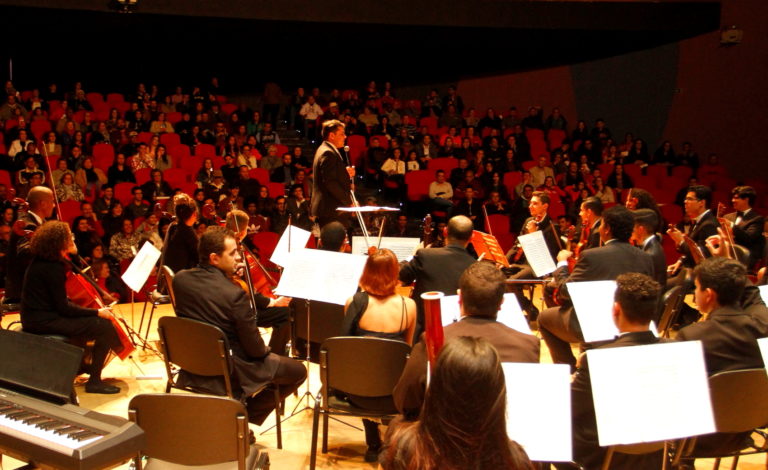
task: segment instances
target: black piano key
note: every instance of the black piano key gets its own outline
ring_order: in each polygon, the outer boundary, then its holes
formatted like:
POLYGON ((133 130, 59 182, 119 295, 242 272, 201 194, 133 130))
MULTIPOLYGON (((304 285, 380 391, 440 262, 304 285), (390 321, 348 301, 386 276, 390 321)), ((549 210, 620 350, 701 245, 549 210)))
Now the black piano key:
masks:
POLYGON ((69 437, 76 440, 80 441, 88 439, 99 436, 100 435, 96 433, 91 431, 85 430, 80 432, 72 434, 69 437))
POLYGON ((79 428, 68 424, 64 426, 56 428, 53 429, 53 432, 57 434, 64 435, 74 430, 79 430, 79 428))
POLYGON ((51 418, 44 416, 37 415, 37 416, 25 420, 25 423, 31 425, 36 425, 41 423, 46 422, 51 420, 51 418))
POLYGON ((37 416, 35 413, 28 411, 24 411, 24 412, 20 414, 16 414, 12 417, 11 418, 18 421, 24 421, 24 420, 32 417, 37 416))
POLYGON ((14 411, 6 414, 6 417, 12 419, 17 420, 15 419, 23 417, 26 415, 31 415, 33 414, 25 410, 17 410, 19 411, 14 411))

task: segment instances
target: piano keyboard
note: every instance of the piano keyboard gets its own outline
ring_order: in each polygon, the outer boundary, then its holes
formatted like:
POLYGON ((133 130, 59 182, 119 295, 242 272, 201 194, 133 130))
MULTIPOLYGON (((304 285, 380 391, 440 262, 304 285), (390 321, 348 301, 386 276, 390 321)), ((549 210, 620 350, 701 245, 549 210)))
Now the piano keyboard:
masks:
POLYGON ((102 438, 105 434, 95 429, 61 419, 35 409, 5 400, 0 399, 0 433, 8 433, 12 432, 30 442, 66 455, 73 455, 76 450, 102 438))

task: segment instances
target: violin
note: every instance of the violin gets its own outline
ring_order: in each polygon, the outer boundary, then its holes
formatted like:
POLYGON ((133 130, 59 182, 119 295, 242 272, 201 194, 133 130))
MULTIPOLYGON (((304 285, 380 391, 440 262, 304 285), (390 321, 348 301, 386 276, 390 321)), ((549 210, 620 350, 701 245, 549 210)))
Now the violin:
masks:
POLYGON ((728 244, 728 250, 729 256, 733 259, 738 260, 738 256, 736 252, 733 230, 733 226, 730 221, 724 218, 724 214, 727 208, 722 202, 718 203, 717 216, 716 216, 728 244))
MULTIPOLYGON (((277 287, 277 282, 272 276, 263 264, 259 261, 259 257, 250 250, 247 246, 243 245, 243 261, 249 273, 254 291, 259 293, 266 297, 274 299, 278 297, 271 291, 277 287)), ((247 292, 250 292, 247 282, 238 276, 234 276, 233 281, 247 292)))

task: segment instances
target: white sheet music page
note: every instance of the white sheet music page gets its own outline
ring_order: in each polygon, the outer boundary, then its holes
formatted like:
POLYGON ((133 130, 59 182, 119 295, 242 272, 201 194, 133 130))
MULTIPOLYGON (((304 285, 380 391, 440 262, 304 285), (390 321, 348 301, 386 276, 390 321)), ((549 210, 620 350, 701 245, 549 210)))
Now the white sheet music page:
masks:
MULTIPOLYGON (((514 293, 508 293, 504 295, 504 300, 497 315, 497 321, 517 331, 527 334, 533 334, 531 330, 514 293)), ((441 309, 442 325, 445 327, 460 320, 461 316, 458 294, 441 297, 441 309)))
POLYGON ((161 252, 149 242, 145 242, 125 272, 121 277, 128 287, 135 292, 139 292, 143 287, 161 255, 161 252))
POLYGON ((609 340, 614 338, 619 332, 613 321, 612 314, 616 281, 586 281, 567 283, 567 288, 586 342, 609 340))
POLYGON ((509 438, 519 443, 525 450, 531 461, 563 462, 572 460, 570 370, 568 365, 557 364, 502 363, 507 391, 507 430, 509 438), (537 403, 546 403, 546 406, 531 406, 531 397, 536 397, 537 403))
POLYGON ((764 364, 764 368, 766 363, 767 365, 768 363, 768 338, 759 338, 758 340, 757 338, 758 345, 760 349, 761 354, 764 364))
POLYGON ((763 285, 758 287, 761 297, 764 303, 768 304, 768 285, 763 285))
POLYGON ((357 288, 367 257, 356 255, 312 249, 304 249, 297 251, 291 251, 279 283, 275 292, 279 295, 302 298, 342 305, 356 292, 357 288))
POLYGON ((270 259, 274 263, 279 266, 284 267, 288 261, 289 253, 289 245, 290 247, 290 251, 297 251, 305 248, 311 234, 310 232, 290 224, 283 233, 276 246, 270 259))
POLYGON ((542 231, 539 230, 534 232, 518 237, 527 260, 537 277, 541 277, 556 270, 556 265, 549 251, 542 231))
POLYGON ((702 344, 699 340, 614 348, 600 348, 587 351, 600 446, 659 441, 711 433, 715 430, 702 344))
MULTIPOLYGON (((382 237, 380 247, 390 249, 396 256, 399 262, 406 261, 413 256, 421 241, 419 238, 407 237, 382 237)), ((352 236, 352 254, 367 255, 367 246, 365 242, 365 237, 361 236, 352 236)), ((372 235, 369 240, 372 245, 376 245, 378 238, 372 235)))

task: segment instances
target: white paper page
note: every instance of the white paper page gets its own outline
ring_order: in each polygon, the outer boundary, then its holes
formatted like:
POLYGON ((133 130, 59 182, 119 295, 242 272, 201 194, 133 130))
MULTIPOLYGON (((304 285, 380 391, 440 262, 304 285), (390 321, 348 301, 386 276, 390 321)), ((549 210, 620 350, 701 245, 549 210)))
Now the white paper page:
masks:
POLYGON ((759 338, 757 340, 761 353, 762 359, 763 357, 764 366, 765 368, 765 364, 768 364, 768 338, 759 338))
POLYGON ((761 297, 764 303, 768 304, 768 285, 763 285, 758 287, 761 297))
POLYGON ((660 441, 715 432, 715 428, 702 345, 700 341, 686 341, 617 348, 593 349, 587 351, 600 446, 660 441))
POLYGON ((276 246, 270 259, 273 263, 284 268, 289 254, 289 244, 291 252, 300 250, 305 248, 311 234, 310 232, 292 225, 289 225, 283 233, 276 246))
POLYGON ((519 237, 518 237, 527 260, 537 277, 541 277, 556 270, 556 265, 552 258, 548 248, 542 231, 536 231, 519 237))
POLYGON ((337 207, 336 211, 347 212, 359 212, 363 213, 376 212, 396 212, 401 210, 393 207, 383 206, 353 206, 351 207, 337 207))
MULTIPOLYGON (((504 300, 497 315, 497 321, 517 331, 527 334, 532 334, 526 319, 523 314, 516 297, 514 293, 508 293, 504 295, 504 300)), ((442 324, 444 327, 460 320, 460 308, 458 295, 450 295, 441 298, 441 310, 442 324)))
POLYGON ((355 293, 367 258, 362 256, 312 249, 302 249, 291 253, 275 292, 279 295, 302 298, 342 305, 355 293))
POLYGON ((603 341, 613 339, 619 332, 612 319, 612 311, 616 286, 616 281, 587 281, 567 283, 567 288, 583 333, 585 342, 603 341))
POLYGON ((458 295, 445 295, 440 299, 442 323, 443 327, 445 327, 460 320, 460 307, 458 299, 458 295))
MULTIPOLYGON (((390 249, 396 256, 399 262, 406 261, 413 255, 420 243, 420 238, 402 237, 382 237, 380 247, 390 249)), ((365 237, 361 236, 352 236, 352 254, 367 255, 367 246, 365 242, 365 237)), ((371 244, 375 246, 378 240, 378 237, 369 237, 371 244)))
POLYGON ((146 282, 157 262, 162 253, 149 242, 145 242, 121 278, 132 291, 139 292, 146 282))
POLYGON ((507 391, 507 430, 509 438, 519 443, 525 450, 531 461, 563 462, 572 460, 570 373, 569 365, 559 364, 502 363, 507 391), (531 397, 536 397, 537 403, 546 403, 546 406, 531 406, 531 397))

